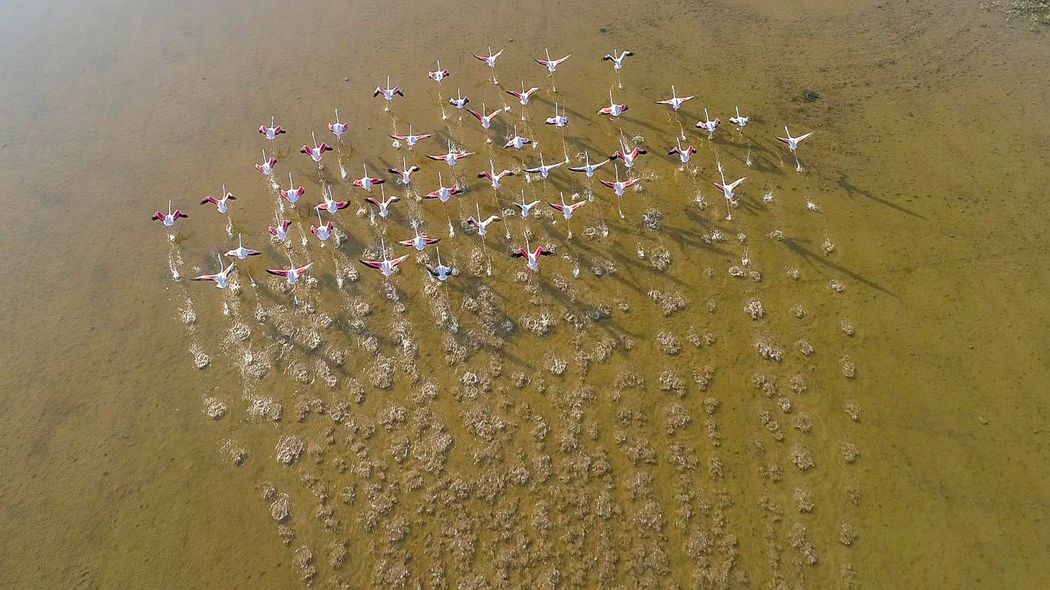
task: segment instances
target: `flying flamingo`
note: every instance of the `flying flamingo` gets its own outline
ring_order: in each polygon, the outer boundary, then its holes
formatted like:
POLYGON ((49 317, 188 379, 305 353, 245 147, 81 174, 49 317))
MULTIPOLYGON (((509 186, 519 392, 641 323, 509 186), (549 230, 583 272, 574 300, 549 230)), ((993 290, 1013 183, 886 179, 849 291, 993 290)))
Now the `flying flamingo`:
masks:
POLYGON ((288 256, 290 264, 289 268, 285 269, 266 269, 266 272, 272 275, 283 277, 285 278, 288 285, 292 285, 296 284, 301 276, 312 267, 313 263, 309 263, 301 267, 296 267, 289 252, 288 256))
POLYGON ((471 109, 465 109, 481 123, 482 128, 487 130, 491 128, 493 119, 504 111, 500 107, 488 115, 485 114, 486 110, 484 102, 480 113, 471 109))
POLYGON ((437 253, 437 265, 433 267, 428 265, 426 268, 429 273, 440 282, 444 283, 449 277, 454 276, 457 272, 454 267, 442 264, 440 257, 440 252, 438 248, 437 253))
POLYGON ((628 170, 632 169, 638 156, 647 154, 647 151, 639 147, 635 147, 629 151, 626 148, 626 144, 621 136, 620 143, 620 147, 621 149, 610 155, 610 160, 622 159, 628 170))
POLYGON ((223 270, 223 262, 221 256, 217 255, 219 263, 220 272, 215 274, 206 274, 195 277, 191 280, 200 281, 211 281, 215 282, 216 286, 221 289, 225 289, 229 284, 229 278, 230 274, 234 268, 235 264, 233 261, 223 270))
POLYGON ((441 82, 442 80, 450 75, 448 69, 443 69, 440 64, 440 60, 437 60, 437 69, 434 71, 428 71, 428 77, 436 82, 441 82))
POLYGON ((457 98, 449 98, 449 104, 458 109, 464 109, 469 102, 469 98, 462 96, 462 95, 459 89, 457 89, 457 98))
POLYGON ((268 230, 271 236, 275 237, 278 241, 285 242, 288 238, 288 230, 292 223, 292 220, 282 220, 280 216, 276 214, 275 219, 276 225, 269 226, 268 230))
MULTIPOLYGON (((487 219, 481 220, 480 206, 476 204, 477 217, 468 217, 467 223, 477 228, 478 232, 482 239, 483 243, 483 254, 487 257, 487 247, 485 238, 487 234, 488 227, 492 222, 501 221, 501 217, 494 215, 490 215, 487 219)), ((486 270, 487 274, 491 276, 491 259, 486 270)))
POLYGON ((514 97, 518 100, 522 107, 521 118, 523 122, 525 119, 525 108, 527 105, 532 94, 538 91, 539 87, 532 87, 527 90, 526 91, 523 80, 521 83, 521 92, 506 90, 506 93, 514 97))
POLYGON ((505 169, 499 172, 496 172, 494 162, 490 159, 490 171, 484 171, 477 174, 478 178, 484 178, 488 180, 494 190, 498 191, 501 186, 501 181, 503 177, 516 175, 513 171, 505 169))
POLYGON ((505 143, 504 148, 512 148, 517 150, 521 150, 527 144, 533 143, 531 139, 517 135, 516 126, 513 127, 514 133, 512 138, 505 143))
MULTIPOLYGON (((741 115, 738 107, 735 108, 736 114, 734 117, 730 117, 730 121, 736 125, 739 133, 743 135, 743 130, 749 123, 749 117, 741 115)), ((746 166, 751 167, 753 162, 751 158, 751 143, 749 138, 748 143, 748 149, 745 161, 746 166)))
POLYGON ((585 150, 585 165, 577 167, 569 167, 568 170, 573 172, 584 173, 588 178, 592 178, 597 170, 611 161, 608 159, 598 163, 592 164, 589 159, 589 153, 585 150))
POLYGON ((785 128, 786 137, 777 137, 777 139, 787 145, 792 154, 796 160, 796 170, 801 173, 803 169, 797 155, 797 149, 802 142, 814 133, 812 131, 798 137, 792 137, 786 125, 785 128))
POLYGON ((724 171, 720 161, 718 164, 718 168, 722 181, 721 183, 713 183, 716 187, 723 191, 723 195, 727 201, 727 215, 726 220, 732 220, 731 212, 734 201, 734 191, 747 177, 742 177, 731 183, 726 183, 724 171))
POLYGON ((396 95, 403 97, 405 97, 399 86, 395 86, 391 87, 390 77, 387 75, 387 85, 385 88, 377 86, 372 97, 376 97, 382 95, 387 102, 384 112, 389 111, 390 105, 396 95))
MULTIPOLYGON (((555 112, 554 116, 546 119, 545 124, 554 126, 560 128, 565 128, 568 124, 568 118, 563 114, 559 115, 559 103, 555 102, 555 112)), ((564 113, 564 109, 562 109, 562 113, 564 113)))
POLYGON ((422 251, 429 245, 439 243, 441 238, 433 238, 419 233, 417 223, 413 223, 414 237, 409 239, 398 241, 399 244, 406 246, 413 247, 418 251, 422 251))
POLYGON ((398 271, 398 266, 411 256, 408 254, 392 259, 388 259, 384 241, 381 240, 382 260, 374 260, 360 259, 361 263, 371 268, 381 271, 384 276, 389 278, 398 271))
POLYGON ((291 173, 289 173, 289 188, 280 190, 280 197, 288 201, 290 204, 295 205, 305 192, 304 186, 295 187, 291 173))
POLYGON ((571 57, 571 53, 559 59, 552 60, 549 53, 549 50, 545 49, 546 60, 535 58, 533 58, 537 63, 544 66, 548 72, 548 75, 551 79, 553 92, 557 92, 556 86, 554 80, 554 75, 559 65, 571 57))
POLYGON ((493 84, 498 84, 498 80, 495 72, 496 60, 505 51, 501 48, 497 53, 493 53, 490 45, 488 48, 488 53, 486 56, 482 56, 475 54, 471 54, 477 59, 486 63, 492 72, 492 80, 493 84))
POLYGON ((437 155, 426 155, 429 159, 437 161, 444 161, 450 168, 454 168, 458 161, 474 154, 474 152, 470 152, 463 150, 454 151, 454 150, 450 139, 448 142, 448 153, 437 155))
POLYGON ((684 149, 682 147, 680 140, 676 139, 676 146, 671 148, 667 155, 673 155, 677 154, 682 164, 682 169, 690 160, 692 155, 697 151, 695 147, 691 145, 684 149))
POLYGON ((314 147, 311 148, 310 146, 305 144, 301 147, 300 152, 308 156, 320 166, 321 160, 324 153, 333 149, 323 142, 319 145, 317 143, 315 134, 312 132, 314 147))
POLYGON ((525 235, 526 245, 524 249, 520 247, 512 252, 511 256, 515 258, 525 258, 527 267, 534 272, 538 272, 539 268, 539 260, 541 256, 553 255, 553 252, 547 249, 542 246, 538 246, 534 251, 530 250, 528 239, 528 234, 525 235))
MULTIPOLYGON (((410 124, 409 134, 405 135, 399 135, 393 134, 388 136, 397 141, 403 142, 410 148, 414 147, 419 141, 426 139, 432 136, 432 134, 424 134, 416 135, 412 133, 412 127, 410 124)), ((394 147, 398 147, 396 144, 394 147)))
POLYGON ((273 172, 278 160, 274 157, 267 158, 265 150, 263 150, 263 160, 261 164, 255 164, 255 167, 259 173, 265 176, 270 176, 273 172))
POLYGON ((569 204, 565 203, 564 198, 564 193, 560 193, 561 204, 551 203, 547 203, 553 208, 561 212, 565 220, 568 231, 568 235, 567 239, 572 239, 572 234, 571 227, 569 224, 575 210, 587 204, 587 201, 580 201, 569 204))
POLYGON ((151 218, 151 220, 162 222, 164 226, 169 228, 174 227, 177 221, 181 218, 188 218, 189 216, 178 209, 172 210, 172 202, 169 198, 168 208, 168 212, 166 213, 160 210, 155 211, 151 218))
POLYGON ((617 198, 617 205, 621 220, 625 217, 620 206, 620 202, 627 188, 629 188, 639 182, 640 179, 628 177, 625 181, 620 181, 618 175, 618 168, 616 168, 616 178, 615 182, 600 180, 601 184, 611 189, 613 189, 617 198))
POLYGON ((336 122, 328 124, 329 130, 333 133, 338 141, 348 130, 348 124, 340 122, 339 118, 338 109, 335 109, 336 122))
POLYGON ((664 104, 670 106, 674 112, 680 110, 684 103, 695 98, 695 96, 691 96, 677 97, 675 87, 676 86, 672 85, 672 98, 656 101, 659 104, 664 104))
POLYGON ((450 238, 455 235, 450 216, 448 212, 447 204, 451 197, 463 192, 458 186, 446 187, 443 186, 443 179, 439 171, 439 188, 423 196, 426 199, 438 199, 442 202, 448 220, 449 234, 450 238))
POLYGON ((528 219, 533 208, 541 202, 538 199, 530 203, 525 202, 525 191, 523 188, 521 192, 522 199, 520 203, 515 202, 514 204, 521 212, 522 219, 528 219))
POLYGON ((604 61, 609 61, 613 62, 614 71, 616 75, 618 88, 621 89, 623 88, 620 78, 620 72, 624 64, 625 58, 634 55, 632 51, 627 50, 618 53, 615 49, 611 54, 607 54, 601 59, 604 61))
POLYGON ((367 165, 363 165, 364 175, 357 179, 353 180, 352 184, 367 191, 371 192, 372 187, 376 185, 380 185, 384 183, 385 179, 369 176, 367 170, 367 165))
POLYGON ((366 197, 365 201, 376 208, 381 218, 386 219, 390 216, 390 206, 394 203, 400 201, 400 198, 395 195, 388 197, 385 196, 385 188, 383 191, 383 198, 379 200, 372 197, 366 197))
POLYGON ((411 183, 411 175, 421 169, 418 165, 408 166, 406 158, 403 158, 403 169, 389 168, 388 171, 398 176, 397 183, 408 187, 411 183))
POLYGON ((559 161, 558 163, 550 165, 545 165, 543 161, 543 156, 541 152, 540 157, 541 162, 539 166, 525 169, 525 172, 532 174, 539 174, 545 181, 549 176, 550 172, 566 163, 565 161, 559 161))
POLYGON ((250 256, 261 255, 260 251, 244 247, 240 233, 238 235, 238 241, 239 245, 238 248, 229 250, 225 254, 229 257, 234 257, 240 260, 244 260, 250 256))
POLYGON ((324 210, 330 214, 334 214, 350 205, 348 201, 337 201, 331 196, 331 187, 326 187, 326 189, 322 189, 323 202, 314 207, 319 211, 324 210))
POLYGON ((260 125, 259 129, 259 133, 264 135, 268 141, 275 141, 279 135, 287 133, 282 127, 275 124, 275 117, 271 117, 271 126, 260 125))
POLYGON ((602 108, 596 112, 600 115, 608 115, 612 117, 617 118, 629 109, 628 105, 615 103, 612 97, 611 89, 609 92, 610 106, 602 108))
POLYGON ((223 198, 217 198, 211 195, 204 196, 200 203, 201 205, 210 204, 215 205, 219 214, 225 214, 229 212, 229 206, 228 201, 237 199, 233 194, 227 191, 225 186, 223 184, 222 189, 223 198))
POLYGON ((716 117, 713 121, 710 118, 706 106, 704 109, 705 119, 697 122, 695 126, 706 130, 709 134, 709 139, 711 138, 720 124, 720 119, 716 117))
POLYGON ((334 233, 334 224, 331 220, 326 224, 322 223, 319 209, 316 212, 318 219, 318 226, 311 225, 309 231, 317 237, 322 243, 328 240, 334 233))

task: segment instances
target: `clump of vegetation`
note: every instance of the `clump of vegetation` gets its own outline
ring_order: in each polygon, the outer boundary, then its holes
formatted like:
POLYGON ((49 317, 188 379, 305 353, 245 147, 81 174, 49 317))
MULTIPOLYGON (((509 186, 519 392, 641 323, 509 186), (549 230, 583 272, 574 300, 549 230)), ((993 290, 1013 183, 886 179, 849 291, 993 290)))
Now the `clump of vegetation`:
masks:
POLYGON ((983 5, 987 9, 1003 11, 1009 13, 1011 17, 1027 17, 1034 24, 1050 24, 1050 0, 993 0, 983 5))

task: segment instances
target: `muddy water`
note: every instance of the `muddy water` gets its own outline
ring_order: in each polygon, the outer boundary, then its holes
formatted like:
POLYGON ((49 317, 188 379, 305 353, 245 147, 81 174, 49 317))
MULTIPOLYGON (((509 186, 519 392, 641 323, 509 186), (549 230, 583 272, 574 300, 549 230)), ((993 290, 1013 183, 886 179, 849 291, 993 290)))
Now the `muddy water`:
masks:
POLYGON ((964 3, 805 3, 799 7, 757 2, 670 5, 633 14, 529 3, 471 15, 453 2, 393 11, 362 3, 303 6, 100 2, 89 8, 52 1, 8 8, 0 29, 3 123, 0 128, 5 295, 0 383, 4 587, 240 587, 328 586, 530 587, 1028 586, 1046 585, 1047 498, 1047 267, 1040 259, 1046 237, 1047 39, 964 3), (500 168, 610 153, 620 134, 650 150, 635 166, 643 188, 623 199, 624 220, 602 186, 572 220, 572 241, 562 220, 509 216, 482 240, 458 223, 480 206, 486 216, 526 189, 531 201, 591 194, 587 180, 558 169, 547 182, 510 176, 498 196, 476 176, 491 155, 500 168), (402 199, 391 220, 371 223, 352 178, 402 163, 421 163, 413 190, 427 192, 452 173, 471 188, 449 208, 456 235, 450 238, 443 208, 389 182, 402 199), (461 273, 446 288, 434 288, 414 258, 389 284, 356 262, 361 253, 409 236, 409 215, 419 216, 461 273), (265 255, 240 264, 232 292, 183 279, 214 268, 214 253, 236 246, 225 217, 195 203, 224 183, 237 195, 230 229, 265 255), (291 249, 266 241, 276 193, 252 168, 263 148, 276 150, 280 185, 290 171, 308 192, 296 211, 291 249), (335 218, 343 244, 301 241, 323 184, 353 203, 335 218), (671 87, 700 97, 682 109, 688 142, 700 149, 685 171, 665 155, 680 127, 658 104, 671 87), (351 130, 319 169, 296 149, 331 120, 336 107, 351 130), (470 55, 488 46, 508 48, 496 67, 502 87, 541 86, 526 115, 470 55), (443 102, 459 88, 476 107, 512 106, 489 133, 443 102), (506 255, 528 226, 531 242, 557 248, 534 277, 506 255), (315 278, 290 291, 263 273, 287 258, 313 261, 315 278), (173 242, 146 217, 170 198, 190 213, 173 242), (716 188, 718 160, 732 179, 747 175, 731 222, 716 188), (801 150, 803 174, 773 137, 786 122, 795 133, 817 130, 801 150), (479 153, 450 170, 422 155, 441 152, 448 138, 479 153), (406 90, 387 113, 369 91, 389 74, 406 90), (436 137, 410 151, 385 137, 410 125, 436 137), (530 57, 574 54, 556 75, 557 93, 530 57), (290 132, 271 147, 253 130, 273 113, 290 132), (618 87, 611 66, 597 59, 612 48, 632 49, 618 87), (597 117, 610 91, 632 109, 617 123, 597 117), (724 123, 712 140, 690 128, 706 107, 724 123), (536 148, 511 153, 499 147, 515 123, 536 148), (541 124, 557 101, 569 110, 564 134, 541 124), (437 57, 453 74, 439 87, 424 76, 437 57), (726 121, 736 105, 753 120, 741 134, 726 121), (213 399, 227 409, 217 421, 205 414, 213 399))

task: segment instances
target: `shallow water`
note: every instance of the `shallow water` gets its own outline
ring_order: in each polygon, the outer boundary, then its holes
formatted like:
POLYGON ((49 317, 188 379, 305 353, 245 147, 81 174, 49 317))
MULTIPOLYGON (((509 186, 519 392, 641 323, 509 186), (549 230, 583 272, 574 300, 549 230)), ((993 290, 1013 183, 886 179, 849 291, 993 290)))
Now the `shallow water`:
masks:
MULTIPOLYGON (((755 2, 672 3, 631 15, 566 3, 527 3, 470 14, 457 2, 380 10, 369 3, 299 5, 191 2, 10 5, 0 26, 0 157, 5 344, 0 347, 0 514, 9 525, 0 545, 2 587, 278 587, 299 585, 312 566, 315 586, 532 587, 825 587, 1041 587, 1050 581, 1041 550, 1048 542, 1046 295, 1050 274, 1040 258, 1047 229, 1047 36, 966 3, 755 2), (637 165, 644 189, 625 196, 623 221, 604 187, 571 221, 530 220, 531 242, 559 249, 527 283, 515 280, 523 265, 503 254, 523 236, 519 217, 494 226, 484 244, 494 276, 469 264, 481 241, 458 225, 450 239, 440 205, 404 198, 385 230, 387 244, 408 236, 408 212, 419 212, 461 274, 435 293, 414 258, 393 281, 405 311, 383 297, 384 280, 355 262, 366 247, 374 252, 385 226, 355 215, 365 195, 340 177, 340 163, 351 178, 441 151, 448 137, 479 153, 456 166, 471 188, 450 210, 454 220, 495 210, 492 190, 475 176, 492 156, 502 168, 613 151, 620 131, 650 149, 637 165), (265 239, 275 194, 252 167, 266 143, 254 130, 273 113, 290 132, 276 143, 280 186, 291 172, 308 190, 295 218, 295 261, 312 259, 318 283, 287 292, 262 272, 286 255, 265 239), (225 183, 236 195, 232 226, 265 255, 238 265, 236 294, 170 276, 213 272, 215 252, 235 247, 222 216, 194 203, 225 183), (323 180, 352 205, 335 218, 347 240, 340 248, 299 245, 323 180), (439 89, 444 100, 461 88, 475 106, 513 105, 490 133, 438 100, 437 85, 424 76, 437 57, 453 74, 439 89), (658 104, 671 87, 699 97, 683 109, 695 175, 665 156, 679 129, 658 104), (351 131, 320 171, 296 149, 331 120, 336 107, 351 131), (502 86, 540 85, 523 125, 519 108, 468 53, 507 46, 496 67, 502 86), (717 156, 731 177, 747 176, 731 223, 715 188, 717 156), (188 213, 173 244, 148 216, 170 197, 188 213), (818 132, 801 149, 802 175, 775 139, 783 124, 818 132), (407 93, 386 113, 369 91, 389 74, 407 93), (394 124, 437 136, 409 152, 385 138, 394 124), (556 75, 557 94, 528 55, 573 53, 556 75), (509 154, 499 146, 512 123, 537 140, 537 148, 509 154), (300 436, 306 451, 290 467, 279 464, 275 448, 285 436, 300 436), (632 108, 618 124, 596 117, 610 90, 632 108), (712 141, 691 128, 706 106, 724 122, 712 141), (435 302, 450 301, 460 329, 454 336, 435 322, 435 302), (620 90, 601 54, 629 47, 620 90), (564 136, 541 124, 558 100, 572 121, 564 136), (282 405, 278 422, 250 415, 251 400, 269 398, 282 405), (546 336, 529 332, 525 321, 546 311, 557 323, 546 336), (271 502, 286 493, 292 513, 280 528, 271 515, 271 502), (741 135, 727 121, 735 105, 753 119, 741 135), (780 363, 758 355, 759 341, 783 347, 780 363), (210 397, 228 406, 218 421, 203 412, 210 397), (338 285, 335 271, 352 265, 361 278, 338 285), (642 224, 649 208, 663 214, 658 231, 642 224), (393 386, 383 387, 383 360, 394 363, 393 386), (765 314, 753 321, 744 306, 760 300, 765 314), (664 271, 651 264, 663 248, 671 258, 664 271), (193 364, 197 350, 211 357, 204 370, 193 364), (604 220, 608 237, 584 235, 604 220)), ((588 184, 560 169, 545 183, 505 178, 501 207, 525 187, 533 199, 587 192, 588 184)), ((448 166, 422 161, 415 188, 431 191, 448 166)))

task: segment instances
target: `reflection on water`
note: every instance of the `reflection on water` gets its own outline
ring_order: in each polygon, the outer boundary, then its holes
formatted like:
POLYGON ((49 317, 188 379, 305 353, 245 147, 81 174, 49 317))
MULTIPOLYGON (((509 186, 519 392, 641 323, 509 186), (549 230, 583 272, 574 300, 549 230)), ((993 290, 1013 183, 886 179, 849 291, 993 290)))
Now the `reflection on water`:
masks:
POLYGON ((3 347, 4 448, 8 564, 0 578, 17 586, 271 586, 508 587, 680 587, 914 585, 1036 585, 1048 575, 1030 563, 1043 540, 1045 473, 1026 471, 1047 457, 1034 441, 1045 426, 1045 403, 1025 395, 1048 383, 1037 318, 1045 318, 1046 271, 1028 263, 1043 232, 1046 205, 1030 193, 1048 174, 1036 158, 1049 130, 1037 102, 1046 82, 1025 72, 1047 64, 1046 46, 973 7, 857 5, 666 6, 632 14, 597 6, 585 19, 567 6, 495 8, 469 16, 456 4, 403 8, 396 19, 372 7, 243 8, 211 5, 127 7, 115 1, 86 11, 22 6, 2 37, 10 122, 0 133, 9 228, 1 237, 9 283, 3 321, 19 344, 3 347), (243 245, 263 253, 238 262, 225 289, 187 279, 220 270, 215 255, 243 245), (169 230, 146 218, 169 200, 190 215, 169 230), (411 254, 389 280, 358 262, 411 254), (196 203, 221 186, 235 195, 225 212, 196 203), (509 252, 547 247, 535 273, 509 252), (533 58, 572 54, 551 77, 533 58), (776 138, 816 131, 794 155, 776 138), (442 239, 421 251, 396 243, 417 234, 442 239), (309 266, 294 284, 267 271, 309 266), (506 48, 492 69, 470 56, 506 48), (453 276, 433 281, 438 252, 453 276), (621 70, 601 56, 628 48, 621 70), (440 187, 464 187, 459 195, 425 197, 440 187), (658 101, 695 94, 676 111, 658 101), (973 115, 991 110, 1019 114, 1005 120, 973 115), (535 86, 527 104, 508 94, 535 86), (976 46, 1001 64, 969 57, 976 46), (551 205, 579 202, 571 217, 551 205), (268 139, 258 125, 287 129, 268 139), (713 132, 693 126, 719 117, 713 132), (1025 516, 1004 530, 1004 514, 1025 516))

